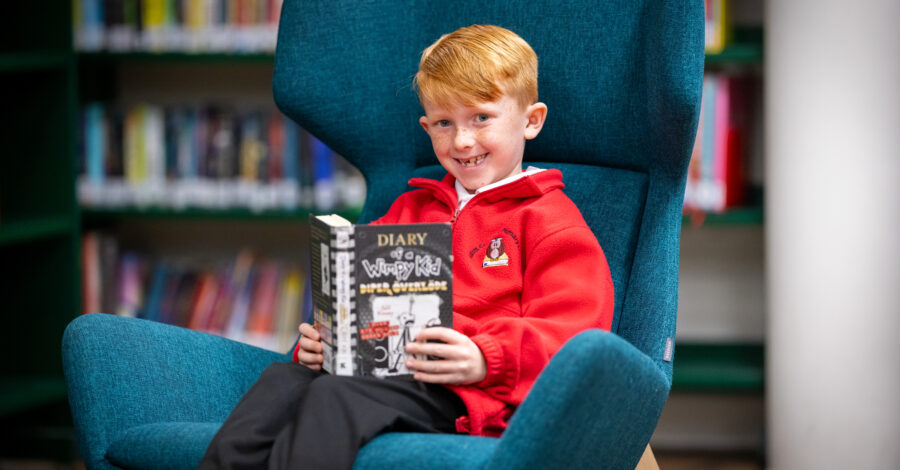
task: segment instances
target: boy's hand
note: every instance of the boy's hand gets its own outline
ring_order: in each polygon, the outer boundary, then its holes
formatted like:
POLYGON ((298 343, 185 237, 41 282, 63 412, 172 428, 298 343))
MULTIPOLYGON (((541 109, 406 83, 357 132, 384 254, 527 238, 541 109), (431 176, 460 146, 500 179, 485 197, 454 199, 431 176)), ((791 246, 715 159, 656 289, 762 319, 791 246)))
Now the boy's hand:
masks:
POLYGON ((322 353, 323 349, 319 332, 311 325, 307 323, 302 323, 299 327, 299 331, 301 335, 299 342, 300 348, 298 355, 299 362, 309 368, 315 370, 320 370, 323 363, 323 357, 322 353))
POLYGON ((469 384, 479 382, 486 377, 486 364, 483 354, 478 346, 468 337, 452 329, 444 327, 424 328, 416 337, 416 341, 407 345, 407 353, 434 356, 438 358, 431 360, 422 360, 411 358, 407 361, 407 368, 414 372, 414 379, 425 382, 444 384, 469 384), (428 343, 427 340, 437 340, 443 343, 428 343))

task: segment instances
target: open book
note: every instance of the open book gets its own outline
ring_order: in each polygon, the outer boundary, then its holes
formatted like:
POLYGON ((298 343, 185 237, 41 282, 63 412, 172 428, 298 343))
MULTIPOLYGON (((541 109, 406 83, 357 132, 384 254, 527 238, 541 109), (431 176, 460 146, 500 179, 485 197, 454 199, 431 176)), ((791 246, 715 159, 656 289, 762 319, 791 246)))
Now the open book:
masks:
POLYGON ((385 377, 411 375, 405 365, 407 358, 405 348, 423 328, 435 326, 452 327, 452 234, 450 224, 354 225, 342 217, 335 214, 310 217, 311 245, 311 276, 314 325, 322 336, 324 362, 323 369, 332 374, 385 377))

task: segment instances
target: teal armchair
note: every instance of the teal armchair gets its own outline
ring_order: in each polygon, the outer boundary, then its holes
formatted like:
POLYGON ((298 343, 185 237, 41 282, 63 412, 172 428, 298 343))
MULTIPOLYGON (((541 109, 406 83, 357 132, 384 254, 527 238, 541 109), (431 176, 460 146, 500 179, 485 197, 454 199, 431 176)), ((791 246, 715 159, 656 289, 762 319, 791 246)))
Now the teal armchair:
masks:
MULTIPOLYGON (((687 166, 698 119, 703 67, 703 1, 697 0, 534 2, 467 1, 439 2, 341 0, 324 2, 284 0, 275 62, 274 97, 281 110, 356 165, 366 177, 368 195, 361 219, 366 222, 383 214, 411 176, 440 177, 443 173, 417 120, 422 113, 410 84, 421 50, 442 34, 472 23, 498 24, 519 33, 538 53, 540 99, 550 107, 547 122, 540 136, 526 145, 526 164, 563 170, 566 193, 575 201, 606 252, 615 287, 615 315, 611 333, 588 330, 569 341, 551 361, 501 438, 393 433, 381 436, 361 449, 355 469, 419 469, 634 468, 654 430, 671 385, 676 315, 680 216, 687 166)), ((63 339, 63 357, 71 407, 87 468, 193 468, 231 409, 269 363, 291 358, 214 336, 147 321, 95 314, 79 317, 70 324, 63 339)))

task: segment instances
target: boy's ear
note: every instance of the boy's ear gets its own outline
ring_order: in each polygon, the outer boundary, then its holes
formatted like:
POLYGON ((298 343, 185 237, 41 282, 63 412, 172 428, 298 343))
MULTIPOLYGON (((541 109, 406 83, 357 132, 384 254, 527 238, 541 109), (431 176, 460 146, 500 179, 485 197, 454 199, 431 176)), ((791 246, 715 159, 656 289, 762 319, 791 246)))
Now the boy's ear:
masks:
POLYGON ((420 125, 421 125, 426 132, 426 134, 429 130, 429 126, 427 116, 421 116, 419 120, 420 125))
POLYGON ((530 140, 536 137, 541 130, 545 121, 548 110, 547 106, 544 103, 538 102, 529 106, 526 110, 527 122, 525 130, 525 138, 530 140))

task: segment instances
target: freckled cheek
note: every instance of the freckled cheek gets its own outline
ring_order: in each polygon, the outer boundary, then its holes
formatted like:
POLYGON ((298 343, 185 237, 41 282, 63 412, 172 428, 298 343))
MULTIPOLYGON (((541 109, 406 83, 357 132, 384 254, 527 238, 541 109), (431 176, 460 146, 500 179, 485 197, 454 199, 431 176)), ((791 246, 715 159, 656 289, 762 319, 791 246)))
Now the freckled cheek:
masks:
POLYGON ((431 138, 432 142, 433 148, 436 154, 440 155, 449 151, 449 140, 446 136, 439 135, 431 138))

